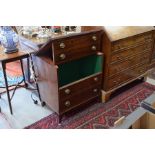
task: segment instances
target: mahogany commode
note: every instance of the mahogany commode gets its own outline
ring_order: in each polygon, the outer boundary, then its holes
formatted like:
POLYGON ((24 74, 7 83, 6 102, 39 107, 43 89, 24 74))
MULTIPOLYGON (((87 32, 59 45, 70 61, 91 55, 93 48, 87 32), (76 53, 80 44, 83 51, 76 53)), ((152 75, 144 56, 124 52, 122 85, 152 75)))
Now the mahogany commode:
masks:
POLYGON ((47 44, 46 51, 44 48, 42 51, 38 52, 35 58, 35 63, 37 67, 38 81, 39 88, 42 102, 44 102, 61 117, 63 114, 80 106, 93 102, 101 101, 101 93, 102 73, 103 55, 101 52, 101 41, 102 31, 92 31, 75 34, 54 38, 47 44))

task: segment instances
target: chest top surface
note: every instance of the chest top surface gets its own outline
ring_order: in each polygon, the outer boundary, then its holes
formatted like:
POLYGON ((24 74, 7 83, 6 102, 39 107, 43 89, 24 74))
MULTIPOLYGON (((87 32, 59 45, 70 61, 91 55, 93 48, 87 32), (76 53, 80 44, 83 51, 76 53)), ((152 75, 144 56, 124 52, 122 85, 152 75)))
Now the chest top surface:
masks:
POLYGON ((120 40, 125 38, 134 36, 140 34, 151 31, 155 29, 153 26, 106 26, 105 25, 104 30, 110 40, 111 41, 115 41, 120 40))

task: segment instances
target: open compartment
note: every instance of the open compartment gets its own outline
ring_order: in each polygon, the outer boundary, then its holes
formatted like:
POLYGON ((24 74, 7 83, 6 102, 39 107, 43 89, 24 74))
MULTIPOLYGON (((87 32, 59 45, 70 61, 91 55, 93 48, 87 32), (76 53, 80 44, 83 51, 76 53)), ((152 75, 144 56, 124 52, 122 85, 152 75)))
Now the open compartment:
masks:
POLYGON ((58 67, 58 77, 59 87, 61 87, 73 82, 80 80, 89 76, 94 75, 98 73, 102 72, 103 56, 104 55, 95 55, 97 54, 89 56, 88 56, 81 59, 75 60, 77 61, 72 61, 62 64, 61 63, 58 67))

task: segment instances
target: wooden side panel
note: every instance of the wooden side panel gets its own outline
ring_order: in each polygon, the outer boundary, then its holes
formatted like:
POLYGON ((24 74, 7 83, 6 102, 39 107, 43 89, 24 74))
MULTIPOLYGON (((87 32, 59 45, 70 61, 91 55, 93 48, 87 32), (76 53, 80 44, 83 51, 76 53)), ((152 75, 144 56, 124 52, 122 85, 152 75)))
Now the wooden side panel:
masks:
POLYGON ((109 66, 111 51, 111 43, 106 34, 104 33, 103 32, 102 45, 102 52, 104 53, 104 57, 103 70, 103 80, 102 89, 105 90, 107 86, 105 85, 107 85, 108 75, 109 66))
POLYGON ((59 109, 58 88, 57 69, 57 65, 56 67, 49 58, 41 57, 36 57, 37 70, 38 74, 38 83, 41 97, 42 101, 46 102, 47 105, 56 112, 59 113, 59 109))
POLYGON ((155 66, 155 29, 153 32, 154 44, 151 56, 150 61, 150 68, 154 68, 155 66))

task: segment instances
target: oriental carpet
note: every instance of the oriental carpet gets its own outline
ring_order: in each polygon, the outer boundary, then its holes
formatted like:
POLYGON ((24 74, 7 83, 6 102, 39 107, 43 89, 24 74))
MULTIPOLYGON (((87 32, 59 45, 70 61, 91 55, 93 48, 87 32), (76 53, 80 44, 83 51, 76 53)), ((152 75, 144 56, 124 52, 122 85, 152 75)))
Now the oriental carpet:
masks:
POLYGON ((108 129, 113 127, 114 126, 114 122, 123 116, 127 116, 140 106, 140 102, 145 99, 155 91, 155 86, 145 82, 141 82, 125 90, 124 90, 120 93, 119 91, 117 95, 116 95, 110 100, 106 103, 97 103, 79 110, 70 113, 65 115, 62 119, 62 120, 61 124, 58 124, 58 118, 57 114, 54 113, 27 127, 25 128, 28 129, 108 129))

